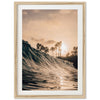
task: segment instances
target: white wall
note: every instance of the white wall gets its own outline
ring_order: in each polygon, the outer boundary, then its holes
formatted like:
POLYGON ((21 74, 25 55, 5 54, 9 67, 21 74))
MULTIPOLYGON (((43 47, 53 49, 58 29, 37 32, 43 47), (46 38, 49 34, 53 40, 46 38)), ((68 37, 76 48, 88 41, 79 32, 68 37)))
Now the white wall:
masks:
MULTIPOLYGON (((15 100, 14 97, 14 2, 15 0, 1 0, 0 3, 0 100, 15 100)), ((83 1, 87 1, 87 22, 86 27, 87 29, 86 34, 87 40, 86 38, 87 44, 87 48, 86 46, 87 53, 86 58, 87 64, 86 68, 87 66, 87 100, 100 100, 100 63, 100 26, 100 4, 99 0, 85 0, 83 1)), ((25 0, 20 0, 23 1, 27 1, 25 0)), ((55 0, 51 0, 49 1, 53 1, 55 0)), ((60 0, 56 0, 54 1, 58 1, 60 0)), ((82 0, 78 0, 76 1, 80 1, 82 0)), ((77 0, 72 0, 75 1, 77 0)), ((43 0, 45 1, 47 0, 43 0)), ((19 0, 16 0, 17 1, 19 0)))

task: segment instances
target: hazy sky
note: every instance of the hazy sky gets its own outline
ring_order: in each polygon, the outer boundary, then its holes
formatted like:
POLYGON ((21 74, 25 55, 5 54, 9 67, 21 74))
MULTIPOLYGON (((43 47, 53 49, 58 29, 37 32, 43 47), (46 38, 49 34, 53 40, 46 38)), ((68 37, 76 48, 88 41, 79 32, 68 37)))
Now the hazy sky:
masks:
POLYGON ((35 47, 36 45, 36 43, 41 43, 46 46, 50 47, 54 45, 56 42, 63 41, 65 44, 67 48, 67 52, 68 51, 72 50, 73 46, 77 46, 77 10, 23 10, 22 14, 23 16, 22 25, 23 23, 23 34, 22 38, 30 43, 32 47, 35 47))

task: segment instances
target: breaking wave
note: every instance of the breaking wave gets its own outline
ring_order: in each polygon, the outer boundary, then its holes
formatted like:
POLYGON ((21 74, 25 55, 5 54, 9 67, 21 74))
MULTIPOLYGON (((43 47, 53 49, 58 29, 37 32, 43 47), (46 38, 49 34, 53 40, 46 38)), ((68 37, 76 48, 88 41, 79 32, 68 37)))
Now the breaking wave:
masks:
POLYGON ((25 90, 77 90, 78 86, 77 85, 77 68, 76 70, 71 62, 62 60, 58 58, 56 58, 45 53, 35 49, 36 48, 32 48, 28 42, 23 40, 22 43, 22 74, 22 89, 25 90))

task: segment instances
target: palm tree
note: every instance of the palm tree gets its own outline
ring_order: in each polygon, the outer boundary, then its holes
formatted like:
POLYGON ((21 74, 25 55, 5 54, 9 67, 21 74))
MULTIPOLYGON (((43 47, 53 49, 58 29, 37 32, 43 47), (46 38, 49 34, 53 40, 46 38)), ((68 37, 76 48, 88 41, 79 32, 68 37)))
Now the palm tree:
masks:
POLYGON ((57 53, 58 47, 58 41, 55 45, 56 57, 58 56, 58 51, 57 53))
POLYGON ((61 49, 62 41, 61 41, 59 42, 58 43, 58 56, 62 57, 61 56, 61 49))
POLYGON ((71 50, 72 55, 76 56, 78 53, 78 47, 75 47, 74 45, 72 52, 71 50))
POLYGON ((37 43, 36 47, 37 47, 38 50, 40 50, 40 45, 42 44, 37 43))
POLYGON ((59 42, 58 42, 55 44, 56 56, 61 56, 61 49, 62 41, 61 41, 59 42))
POLYGON ((54 55, 54 53, 55 49, 56 48, 52 47, 50 49, 52 52, 53 57, 54 55))
POLYGON ((44 52, 47 53, 49 52, 49 48, 47 47, 45 47, 44 52))

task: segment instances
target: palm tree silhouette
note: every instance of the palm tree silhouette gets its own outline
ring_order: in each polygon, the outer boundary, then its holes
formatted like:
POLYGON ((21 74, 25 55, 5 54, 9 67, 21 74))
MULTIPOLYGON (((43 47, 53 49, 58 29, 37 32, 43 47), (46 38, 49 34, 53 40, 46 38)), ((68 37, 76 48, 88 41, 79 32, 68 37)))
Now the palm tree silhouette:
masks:
POLYGON ((57 56, 61 56, 61 49, 62 41, 61 41, 59 43, 58 41, 55 45, 56 55, 57 58, 57 56))
POLYGON ((52 47, 50 49, 52 52, 53 57, 54 55, 54 53, 55 49, 56 48, 52 47))

